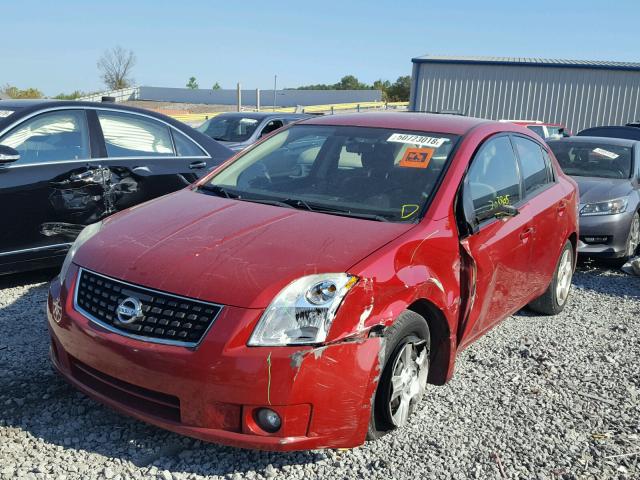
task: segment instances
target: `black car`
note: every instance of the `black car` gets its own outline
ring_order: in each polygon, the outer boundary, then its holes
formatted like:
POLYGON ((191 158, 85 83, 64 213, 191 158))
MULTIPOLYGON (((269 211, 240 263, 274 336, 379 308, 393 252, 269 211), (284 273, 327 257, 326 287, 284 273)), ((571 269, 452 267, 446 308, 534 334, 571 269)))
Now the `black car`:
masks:
POLYGON ((600 126, 588 128, 579 132, 577 136, 603 137, 614 138, 619 138, 640 141, 640 124, 636 122, 628 123, 624 126, 600 126))
POLYGON ((180 122, 155 112, 108 103, 36 100, 0 100, 0 274, 33 269, 61 263, 70 245, 85 225, 95 222, 115 212, 182 188, 194 181, 231 156, 233 152, 209 137, 180 122))

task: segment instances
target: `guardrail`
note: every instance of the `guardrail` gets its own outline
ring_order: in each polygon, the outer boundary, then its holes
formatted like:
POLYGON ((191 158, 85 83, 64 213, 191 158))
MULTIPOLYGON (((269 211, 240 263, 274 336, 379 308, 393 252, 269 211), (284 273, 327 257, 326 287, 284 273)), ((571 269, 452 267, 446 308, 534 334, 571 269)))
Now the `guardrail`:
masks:
MULTIPOLYGON (((322 113, 333 114, 340 111, 353 110, 359 112, 363 110, 376 109, 395 109, 404 107, 408 107, 409 102, 363 102, 359 103, 347 103, 339 104, 317 105, 302 107, 296 107, 278 108, 274 109, 266 107, 259 110, 265 112, 286 113, 322 113)), ((173 118, 187 123, 193 123, 202 122, 225 112, 210 112, 208 113, 180 114, 175 114, 169 115, 173 118)), ((254 110, 243 110, 246 111, 256 111, 254 110)))

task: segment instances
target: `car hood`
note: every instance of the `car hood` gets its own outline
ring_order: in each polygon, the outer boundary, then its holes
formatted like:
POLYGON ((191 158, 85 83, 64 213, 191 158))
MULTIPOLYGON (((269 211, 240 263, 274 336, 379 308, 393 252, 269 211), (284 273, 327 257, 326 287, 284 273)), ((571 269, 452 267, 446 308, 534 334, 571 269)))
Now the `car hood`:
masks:
POLYGON ((611 200, 629 195, 633 188, 629 179, 609 179, 593 177, 585 177, 573 176, 572 178, 577 182, 580 195, 580 203, 594 203, 611 200))
POLYGON ((73 263, 99 273, 139 285, 179 295, 227 305, 249 308, 265 308, 283 287, 300 276, 325 272, 344 272, 371 253, 410 229, 412 224, 389 223, 351 218, 221 198, 186 189, 151 201, 115 215, 106 220, 101 231, 79 249, 73 263))

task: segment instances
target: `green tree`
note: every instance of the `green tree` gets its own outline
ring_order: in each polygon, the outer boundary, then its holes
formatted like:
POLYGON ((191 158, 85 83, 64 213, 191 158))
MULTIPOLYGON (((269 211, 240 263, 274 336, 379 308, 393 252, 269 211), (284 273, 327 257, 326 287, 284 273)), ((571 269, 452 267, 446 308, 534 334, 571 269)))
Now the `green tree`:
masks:
POLYGON ((193 76, 191 77, 190 77, 186 85, 187 88, 192 89, 198 89, 199 87, 195 77, 193 76))
POLYGON ((390 81, 380 79, 373 82, 372 88, 375 90, 381 90, 382 92, 382 100, 384 101, 388 101, 388 91, 391 86, 391 85, 390 81))
POLYGON ((131 76, 131 71, 136 62, 136 58, 133 51, 118 47, 105 51, 98 61, 97 65, 104 83, 108 88, 113 90, 130 87, 133 83, 131 76))
POLYGON ((371 89, 371 87, 367 85, 360 82, 355 76, 351 75, 347 75, 342 77, 339 82, 333 87, 338 90, 354 90, 371 89))
POLYGON ((18 99, 43 98, 42 92, 35 88, 20 89, 20 88, 7 84, 0 90, 0 91, 9 98, 18 99))
POLYGON ((221 88, 220 84, 218 82, 214 82, 216 83, 212 86, 212 90, 220 90, 221 88))
POLYGON ((82 97, 90 94, 82 91, 76 90, 68 94, 62 93, 59 94, 54 97, 53 98, 61 100, 74 100, 80 97, 82 97))
POLYGON ((387 101, 407 101, 409 100, 411 84, 411 77, 407 75, 408 76, 400 76, 387 90, 387 101))

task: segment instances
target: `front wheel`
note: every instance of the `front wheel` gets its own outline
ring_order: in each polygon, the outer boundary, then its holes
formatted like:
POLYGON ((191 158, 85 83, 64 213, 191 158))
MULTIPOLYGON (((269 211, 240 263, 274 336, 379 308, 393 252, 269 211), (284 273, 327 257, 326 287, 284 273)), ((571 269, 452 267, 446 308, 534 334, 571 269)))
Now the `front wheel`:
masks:
POLYGON ((562 249, 553 278, 547 289, 543 294, 528 305, 531 310, 546 315, 555 315, 560 313, 564 308, 567 302, 570 291, 573 273, 574 257, 574 251, 571 243, 567 241, 562 249))
POLYGON ((404 311, 396 321, 385 333, 385 362, 374 398, 367 437, 370 440, 374 440, 397 428, 401 427, 408 423, 410 417, 424 395, 429 368, 430 342, 430 335, 427 323, 423 317, 413 311, 404 311))

